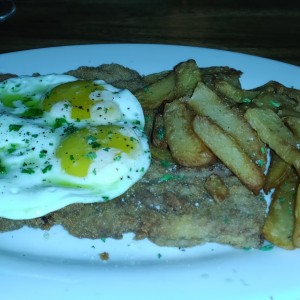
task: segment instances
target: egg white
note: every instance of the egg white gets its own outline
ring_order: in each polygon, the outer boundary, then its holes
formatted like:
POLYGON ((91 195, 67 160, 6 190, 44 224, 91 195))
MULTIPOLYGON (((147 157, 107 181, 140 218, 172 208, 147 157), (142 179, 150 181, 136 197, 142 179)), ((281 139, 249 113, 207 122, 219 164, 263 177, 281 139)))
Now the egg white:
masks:
MULTIPOLYGON (((101 87, 101 91, 96 91, 89 94, 89 98, 96 103, 89 108, 90 118, 80 119, 72 117, 72 104, 69 100, 64 98, 52 105, 50 110, 44 111, 39 116, 29 117, 22 115, 33 109, 39 110, 43 107, 43 103, 54 88, 69 82, 76 82, 77 78, 72 76, 51 74, 33 77, 25 76, 9 79, 0 84, 0 216, 11 219, 29 219, 39 217, 73 203, 88 203, 112 200, 123 193, 143 176, 149 167, 151 158, 147 139, 143 133, 144 123, 144 115, 141 107, 134 95, 127 90, 120 90, 100 80, 93 82, 101 87), (108 146, 101 146, 101 138, 96 139, 95 144, 89 145, 89 136, 83 137, 80 142, 72 141, 73 149, 69 151, 64 145, 68 139, 72 140, 78 132, 96 132, 113 128, 115 133, 111 134, 112 144, 108 146), (91 149, 91 156, 86 164, 88 174, 80 175, 75 175, 65 167, 64 162, 68 157, 72 158, 77 155, 77 146, 79 153, 83 149, 91 149), (126 150, 123 145, 118 146, 118 141, 123 139, 129 141, 130 150, 126 150), (63 158, 58 156, 59 150, 64 154, 63 158)), ((84 159, 78 156, 74 162, 66 162, 70 166, 70 170, 84 159)))

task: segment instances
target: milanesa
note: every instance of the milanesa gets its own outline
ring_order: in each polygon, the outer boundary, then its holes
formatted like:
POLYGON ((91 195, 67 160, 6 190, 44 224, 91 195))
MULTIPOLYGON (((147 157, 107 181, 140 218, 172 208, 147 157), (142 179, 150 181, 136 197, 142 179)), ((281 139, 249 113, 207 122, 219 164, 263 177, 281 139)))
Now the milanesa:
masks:
MULTIPOLYGON (((161 246, 188 247, 207 242, 216 242, 242 248, 247 247, 258 247, 262 244, 261 230, 266 218, 266 202, 252 193, 221 163, 217 163, 207 168, 185 168, 173 163, 168 163, 153 158, 150 169, 142 179, 121 196, 112 201, 92 204, 73 204, 40 218, 29 220, 16 220, 0 219, 0 231, 7 231, 16 229, 26 226, 48 229, 57 224, 61 225, 74 236, 93 239, 110 237, 120 239, 124 233, 134 232, 136 239, 147 238, 161 246), (224 200, 219 202, 207 191, 206 182, 213 175, 217 175, 223 182, 228 191, 224 200)), ((84 67, 67 73, 79 78, 91 80, 95 78, 102 79, 109 83, 121 88, 127 88, 132 91, 143 86, 143 77, 137 73, 121 66, 112 64, 113 65, 104 65, 97 68, 84 67)), ((227 68, 207 71, 206 81, 211 80, 212 76, 218 76, 224 72, 228 72, 227 68)))

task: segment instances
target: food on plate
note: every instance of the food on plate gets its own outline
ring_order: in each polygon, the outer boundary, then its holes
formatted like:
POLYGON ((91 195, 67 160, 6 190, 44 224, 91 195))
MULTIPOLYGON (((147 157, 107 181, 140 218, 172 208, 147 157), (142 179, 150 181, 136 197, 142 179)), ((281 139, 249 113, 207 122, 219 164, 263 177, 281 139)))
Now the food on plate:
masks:
POLYGON ((280 117, 276 113, 269 109, 255 108, 250 108, 245 112, 245 117, 253 128, 257 131, 259 136, 264 142, 268 144, 270 148, 274 150, 276 154, 289 164, 294 166, 299 175, 300 173, 300 160, 299 141, 288 128, 284 124, 280 117))
POLYGON ((82 204, 73 204, 39 218, 28 220, 18 220, 0 219, 0 228, 14 229, 26 226, 48 229, 55 225, 61 225, 74 236, 97 239, 111 237, 119 240, 124 233, 132 232, 138 240, 147 238, 156 244, 162 246, 189 247, 208 242, 217 242, 241 248, 260 248, 262 241, 260 233, 265 220, 266 210, 266 202, 251 192, 222 164, 218 163, 206 168, 187 168, 165 161, 153 159, 149 169, 142 179, 120 196, 113 200, 102 203, 82 204), (206 180, 213 175, 219 176, 227 187, 229 192, 225 199, 219 203, 207 192, 206 180))
POLYGON ((295 219, 294 210, 296 194, 298 183, 298 177, 296 173, 290 165, 289 167, 289 171, 286 176, 285 179, 276 189, 273 196, 271 205, 269 209, 269 214, 265 224, 263 228, 263 234, 265 238, 274 244, 283 248, 288 249, 294 249, 296 245, 294 244, 293 240, 293 236, 295 219))
POLYGON ((262 174, 265 167, 267 159, 266 151, 262 151, 265 147, 265 145, 258 137, 256 133, 245 119, 240 111, 232 107, 231 107, 214 92, 205 85, 204 83, 200 82, 195 89, 193 95, 186 102, 192 107, 196 113, 202 116, 206 116, 231 136, 241 147, 255 164, 259 166, 262 174))
POLYGON ((174 101, 166 104, 164 110, 164 120, 166 135, 166 139, 172 155, 175 161, 177 161, 180 165, 188 167, 203 167, 212 164, 216 161, 216 157, 197 136, 192 127, 192 121, 194 118, 194 114, 186 105, 186 104, 179 101, 174 101))
POLYGON ((300 185, 298 184, 296 197, 295 204, 295 223, 293 233, 293 242, 294 246, 300 248, 300 185))
MULTIPOLYGON (((77 155, 78 151, 92 153, 105 138, 108 132, 102 131, 90 137, 90 128, 97 130, 103 126, 114 133, 116 140, 110 147, 124 150, 118 137, 126 134, 118 131, 120 125, 135 130, 149 163, 149 149, 151 153, 151 166, 141 166, 142 176, 109 201, 100 201, 92 203, 74 203, 35 218, 22 219, 0 218, 0 230, 5 231, 27 226, 47 229, 60 224, 73 235, 82 238, 121 238, 124 233, 133 232, 136 239, 147 238, 161 246, 189 247, 207 242, 217 242, 241 248, 248 247, 259 248, 265 239, 282 248, 293 249, 299 246, 299 203, 295 190, 299 183, 298 174, 299 139, 298 122, 300 94, 298 90, 286 87, 274 81, 250 90, 242 89, 239 79, 243 72, 227 67, 200 68, 193 59, 177 64, 173 69, 143 76, 131 69, 115 64, 108 64, 97 67, 81 67, 60 76, 71 76, 78 85, 93 86, 95 82, 116 89, 117 93, 123 92, 136 98, 143 109, 139 119, 130 118, 125 113, 121 121, 113 108, 109 110, 110 115, 118 121, 98 125, 89 119, 94 109, 89 109, 90 99, 83 105, 84 111, 80 109, 81 103, 71 100, 73 106, 65 120, 70 124, 72 120, 83 119, 78 122, 89 126, 78 127, 76 120, 70 129, 64 122, 48 119, 53 131, 63 130, 64 138, 55 157, 60 162, 77 155), (271 194, 271 205, 268 212, 263 191, 271 194), (77 140, 83 141, 86 136, 87 145, 78 145, 77 140), (149 148, 146 143, 145 136, 148 140, 149 148)), ((61 113, 60 98, 69 93, 70 81, 59 87, 50 88, 45 99, 42 115, 50 116, 54 106, 58 107, 54 115, 61 113)), ((39 120, 41 112, 30 106, 34 101, 27 99, 29 105, 14 107, 25 121, 32 122, 39 120), (37 115, 30 115, 34 110, 37 115)), ((68 170, 76 176, 89 167, 90 161, 85 158, 85 162, 77 168, 69 161, 61 166, 63 170, 68 170)), ((135 148, 138 138, 126 140, 130 148, 135 148)))
POLYGON ((271 155, 271 160, 269 168, 265 178, 265 181, 263 189, 267 193, 271 192, 272 189, 274 189, 285 180, 290 165, 279 157, 276 153, 272 152, 271 155))
POLYGON ((0 216, 12 219, 29 219, 39 217, 70 204, 78 202, 85 203, 107 201, 122 194, 145 174, 150 164, 150 157, 147 139, 143 133, 144 119, 143 113, 138 101, 128 90, 120 90, 102 81, 77 80, 73 75, 23 76, 5 80, 0 84, 1 118, 0 134, 1 146, 0 154, 1 168, 1 187, 0 216))
POLYGON ((217 125, 213 123, 206 117, 197 116, 193 122, 193 127, 196 133, 212 151, 233 173, 237 175, 242 182, 257 195, 263 186, 264 178, 263 174, 257 165, 251 161, 251 160, 236 141, 229 134, 225 132, 217 125))

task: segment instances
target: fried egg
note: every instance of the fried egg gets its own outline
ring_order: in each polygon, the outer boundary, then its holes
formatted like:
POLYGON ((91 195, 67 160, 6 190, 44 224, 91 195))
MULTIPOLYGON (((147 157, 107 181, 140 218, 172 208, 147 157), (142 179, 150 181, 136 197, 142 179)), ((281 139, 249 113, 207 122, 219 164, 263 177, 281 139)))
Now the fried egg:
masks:
POLYGON ((149 167, 151 158, 147 139, 144 133, 144 117, 142 109, 136 97, 129 90, 121 90, 110 85, 101 80, 91 81, 80 80, 72 76, 51 74, 38 76, 22 76, 6 80, 0 84, 0 216, 11 219, 29 219, 42 216, 73 203, 88 203, 108 201, 122 194, 143 176, 149 167))

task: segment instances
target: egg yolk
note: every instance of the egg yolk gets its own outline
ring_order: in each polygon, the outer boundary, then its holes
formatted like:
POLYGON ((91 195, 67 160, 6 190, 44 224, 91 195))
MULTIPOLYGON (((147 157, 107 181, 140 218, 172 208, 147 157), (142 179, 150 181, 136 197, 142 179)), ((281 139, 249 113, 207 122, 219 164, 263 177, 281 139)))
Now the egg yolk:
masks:
POLYGON ((43 105, 43 109, 46 111, 50 111, 53 105, 59 102, 68 101, 72 105, 71 116, 73 119, 77 119, 82 120, 90 118, 90 108, 97 102, 101 102, 99 100, 97 101, 90 99, 90 94, 96 91, 103 91, 104 89, 101 85, 97 85, 91 81, 81 80, 70 82, 62 84, 53 88, 49 94, 44 100, 43 105))
POLYGON ((130 153, 137 145, 137 140, 133 137, 129 137, 122 134, 120 132, 121 127, 112 125, 110 126, 100 126, 80 129, 63 140, 56 152, 56 156, 61 160, 61 165, 65 172, 71 175, 79 177, 86 177, 92 161, 97 158, 97 151, 100 150, 108 151, 112 148, 120 150, 117 154, 114 152, 112 160, 116 161, 122 159, 121 154, 124 153, 130 153))

